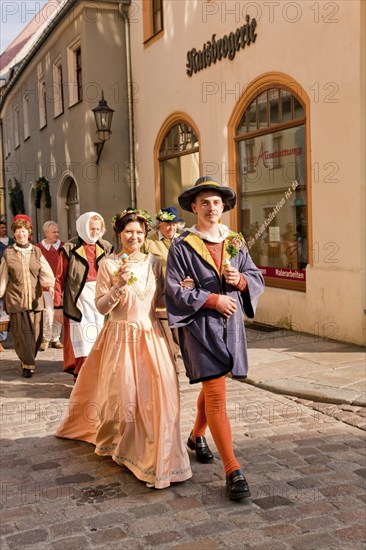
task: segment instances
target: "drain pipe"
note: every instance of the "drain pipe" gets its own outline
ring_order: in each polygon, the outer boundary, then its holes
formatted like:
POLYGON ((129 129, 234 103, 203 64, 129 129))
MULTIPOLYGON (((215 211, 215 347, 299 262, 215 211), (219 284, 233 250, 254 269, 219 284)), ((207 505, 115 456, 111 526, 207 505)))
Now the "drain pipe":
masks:
POLYGON ((134 132, 134 120, 133 97, 132 65, 131 60, 131 44, 130 31, 129 8, 131 4, 131 0, 122 0, 119 4, 119 14, 123 17, 125 25, 126 60, 127 68, 127 86, 128 108, 129 141, 129 170, 130 192, 130 204, 132 208, 137 208, 137 192, 136 169, 135 153, 134 132))
MULTIPOLYGON (((3 122, 0 118, 0 130, 1 152, 1 183, 0 190, 3 189, 3 197, 4 213, 0 207, 0 217, 4 216, 1 221, 7 222, 7 202, 6 183, 5 160, 5 154, 4 135, 3 122)), ((1 207, 1 203, 0 206, 1 207)))

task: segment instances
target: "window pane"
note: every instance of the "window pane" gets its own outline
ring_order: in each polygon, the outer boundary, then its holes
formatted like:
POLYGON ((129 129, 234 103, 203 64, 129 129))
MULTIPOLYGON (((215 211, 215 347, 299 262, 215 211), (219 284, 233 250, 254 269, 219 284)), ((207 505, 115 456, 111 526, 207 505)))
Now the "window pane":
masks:
POLYGON ((257 129, 257 121, 256 104, 256 100, 254 100, 250 105, 246 111, 248 123, 248 131, 256 131, 257 129))
POLYGON ((187 226, 190 226, 196 223, 196 216, 180 209, 178 201, 178 197, 184 189, 192 186, 199 177, 199 152, 193 153, 165 160, 160 162, 161 174, 161 194, 162 202, 161 207, 176 205, 187 226))
POLYGON ((160 157, 168 156, 175 153, 181 153, 188 150, 193 148, 198 147, 198 139, 194 131, 188 124, 184 123, 178 123, 170 130, 166 136, 160 151, 160 157))
POLYGON ((306 116, 305 115, 304 109, 300 102, 294 97, 294 118, 298 118, 306 116))
POLYGON ((248 113, 248 109, 244 114, 238 126, 238 127, 236 132, 238 136, 247 132, 247 127, 248 113))
POLYGON ((287 121, 292 120, 292 116, 291 103, 292 96, 288 91, 282 90, 281 91, 281 96, 282 118, 282 122, 286 122, 287 121))
POLYGON ((279 123, 279 89, 272 89, 268 91, 269 104, 270 112, 270 125, 277 124, 279 123))
POLYGON ((260 128, 268 127, 268 112, 267 108, 268 98, 267 91, 257 97, 258 104, 259 129, 260 128))
POLYGON ((305 148, 305 125, 295 127, 238 142, 239 160, 241 229, 245 236, 254 261, 262 270, 268 276, 283 280, 305 281, 305 269, 307 262, 307 249, 306 167, 305 148))

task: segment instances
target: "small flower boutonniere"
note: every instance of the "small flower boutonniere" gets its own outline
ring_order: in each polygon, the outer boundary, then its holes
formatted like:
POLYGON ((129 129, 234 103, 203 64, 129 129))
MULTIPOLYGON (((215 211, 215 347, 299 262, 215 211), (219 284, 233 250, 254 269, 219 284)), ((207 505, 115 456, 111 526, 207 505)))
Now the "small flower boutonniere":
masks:
POLYGON ((226 247, 226 251, 230 256, 230 258, 236 257, 238 254, 242 246, 245 242, 244 236, 240 233, 231 233, 228 239, 228 243, 226 247))

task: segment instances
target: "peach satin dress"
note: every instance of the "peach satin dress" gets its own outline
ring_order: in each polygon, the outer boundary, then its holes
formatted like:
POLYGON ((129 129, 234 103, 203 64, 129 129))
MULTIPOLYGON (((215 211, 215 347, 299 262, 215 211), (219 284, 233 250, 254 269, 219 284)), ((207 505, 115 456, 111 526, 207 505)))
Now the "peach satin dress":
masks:
POLYGON ((141 263, 131 266, 137 281, 125 287, 125 293, 120 299, 113 288, 119 258, 114 254, 102 260, 98 273, 95 301, 99 312, 109 317, 80 372, 70 398, 68 414, 56 433, 57 437, 86 441, 96 445, 95 454, 111 456, 114 461, 128 468, 140 480, 154 484, 155 488, 166 488, 173 482, 180 482, 190 478, 192 474, 187 451, 181 440, 179 391, 176 370, 155 311, 159 299, 163 294, 163 281, 160 262, 150 253, 141 263))

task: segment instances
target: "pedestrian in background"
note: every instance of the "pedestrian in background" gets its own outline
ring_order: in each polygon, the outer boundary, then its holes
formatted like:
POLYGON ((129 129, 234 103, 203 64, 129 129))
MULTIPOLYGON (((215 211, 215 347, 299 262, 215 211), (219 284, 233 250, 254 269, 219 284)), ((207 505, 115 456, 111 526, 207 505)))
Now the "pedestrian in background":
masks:
POLYGON ((88 212, 81 215, 76 221, 76 228, 78 236, 65 243, 61 248, 57 267, 54 304, 55 310, 55 320, 63 324, 64 370, 76 378, 97 337, 104 323, 104 316, 98 312, 94 302, 97 273, 101 260, 112 251, 112 245, 102 238, 106 230, 104 221, 101 215, 95 212, 88 212))
POLYGON ((23 219, 18 219, 12 223, 11 227, 14 234, 15 243, 7 248, 4 252, 0 268, 0 297, 4 296, 4 303, 5 311, 10 315, 10 328, 12 332, 14 347, 16 353, 21 361, 23 377, 30 378, 35 370, 35 359, 42 341, 44 300, 42 292, 42 287, 46 288, 52 293, 55 282, 55 278, 51 269, 40 249, 29 242, 31 227, 29 222, 23 219))
POLYGON ((158 259, 151 254, 145 255, 140 251, 147 234, 150 218, 144 210, 126 210, 114 218, 114 227, 117 239, 121 244, 120 253, 111 255, 102 261, 98 272, 95 302, 100 313, 110 316, 81 370, 70 398, 69 413, 57 432, 56 436, 86 441, 96 445, 95 453, 102 456, 111 456, 115 462, 128 468, 140 480, 146 483, 148 487, 162 489, 174 482, 184 481, 192 476, 187 452, 181 440, 179 393, 177 375, 159 322, 156 316, 156 307, 164 298, 161 265, 158 259), (92 408, 97 412, 93 417, 84 413, 92 408))
MULTIPOLYGON (((178 224, 182 229, 184 226, 184 221, 179 215, 177 208, 174 206, 169 206, 161 209, 156 215, 156 224, 154 230, 149 233, 142 249, 143 253, 152 253, 161 261, 163 277, 165 277, 167 258, 171 244, 177 236, 178 224)), ((177 329, 170 329, 168 324, 166 308, 162 308, 157 311, 170 347, 174 355, 175 361, 177 360, 179 352, 179 339, 177 329)), ((176 364, 177 372, 179 366, 176 364)))
POLYGON ((184 222, 182 218, 180 218, 177 208, 174 206, 169 206, 161 209, 156 215, 156 224, 154 229, 148 235, 143 247, 144 253, 151 253, 158 257, 162 265, 164 277, 165 275, 166 265, 168 253, 173 239, 177 237, 178 224, 184 227, 184 222))
MULTIPOLYGON (((57 349, 62 349, 63 346, 60 340, 62 325, 54 319, 54 308, 53 297, 47 289, 43 289, 43 295, 45 303, 43 337, 42 343, 40 347, 40 351, 45 351, 50 346, 57 349)), ((50 266, 55 276, 58 263, 60 247, 64 244, 59 238, 59 228, 57 223, 53 221, 47 221, 43 226, 43 230, 45 237, 42 241, 37 244, 50 266)))
POLYGON ((262 273, 253 263, 241 236, 230 231, 227 226, 220 223, 222 213, 235 207, 236 193, 230 188, 222 185, 211 177, 202 177, 197 180, 194 186, 184 191, 178 198, 181 209, 197 214, 197 224, 183 232, 171 245, 167 264, 165 294, 170 327, 178 328, 181 351, 187 375, 191 384, 202 382, 202 388, 198 398, 196 421, 187 443, 189 449, 194 450, 199 462, 208 463, 213 461, 213 455, 207 444, 205 433, 208 426, 224 465, 227 493, 231 500, 238 500, 250 496, 249 486, 234 454, 230 422, 226 409, 226 377, 229 373, 238 378, 246 376, 248 366, 243 314, 253 318, 257 301, 264 288, 262 273), (182 286, 180 282, 188 276, 194 280, 194 288, 190 289, 182 286))
POLYGON ((7 229, 5 221, 0 221, 0 243, 1 243, 6 247, 14 243, 14 239, 13 238, 8 236, 7 233, 7 229))
MULTIPOLYGON (((9 245, 14 243, 14 239, 13 239, 7 235, 7 229, 5 221, 0 221, 0 264, 2 259, 4 251, 9 245)), ((8 317, 4 311, 3 306, 3 299, 0 299, 0 321, 5 323, 5 319, 7 324, 8 317)), ((0 330, 0 351, 1 353, 4 349, 1 343, 7 339, 7 330, 0 330)))

